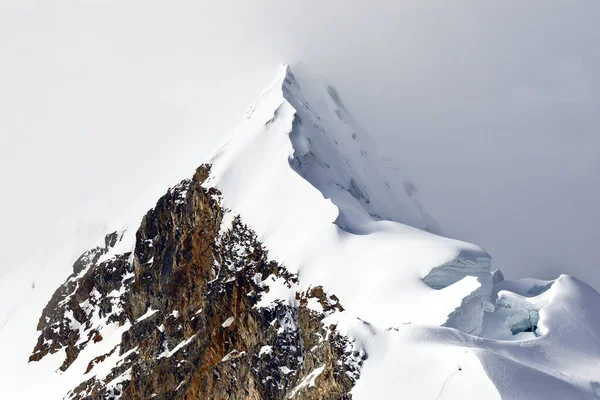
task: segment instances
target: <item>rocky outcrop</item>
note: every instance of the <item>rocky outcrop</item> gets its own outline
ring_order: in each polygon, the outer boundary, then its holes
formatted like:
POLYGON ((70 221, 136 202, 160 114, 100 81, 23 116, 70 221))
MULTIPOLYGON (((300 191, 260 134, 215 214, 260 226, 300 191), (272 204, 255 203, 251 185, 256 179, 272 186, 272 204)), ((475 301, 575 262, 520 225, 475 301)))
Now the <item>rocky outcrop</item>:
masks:
POLYGON ((252 230, 236 216, 229 227, 221 227, 224 212, 217 189, 202 187, 211 169, 205 165, 199 168, 192 179, 184 181, 168 191, 144 217, 137 232, 132 252, 106 255, 119 239, 117 233, 107 236, 106 246, 88 251, 75 263, 73 275, 59 288, 42 314, 38 328, 42 332, 30 360, 35 361, 64 348, 66 357, 61 369, 67 370, 86 346, 104 339, 98 325, 114 324, 124 332, 110 351, 90 360, 81 384, 69 392, 68 397, 76 399, 178 399, 199 398, 222 399, 347 399, 367 354, 354 351, 349 339, 323 323, 325 316, 344 310, 338 299, 318 286, 303 292, 298 290, 297 277, 272 260, 252 230), (273 285, 281 285, 290 293, 287 299, 267 296, 273 285))
POLYGON ((60 370, 65 371, 89 343, 101 341, 102 337, 93 326, 115 322, 123 325, 127 320, 127 316, 123 311, 123 301, 120 296, 133 277, 128 259, 129 253, 121 254, 109 260, 101 261, 103 255, 113 248, 123 236, 123 232, 114 232, 105 236, 105 245, 84 252, 74 264, 73 273, 55 293, 40 317, 37 328, 41 333, 29 361, 38 361, 48 354, 52 354, 64 348, 66 356, 60 370))

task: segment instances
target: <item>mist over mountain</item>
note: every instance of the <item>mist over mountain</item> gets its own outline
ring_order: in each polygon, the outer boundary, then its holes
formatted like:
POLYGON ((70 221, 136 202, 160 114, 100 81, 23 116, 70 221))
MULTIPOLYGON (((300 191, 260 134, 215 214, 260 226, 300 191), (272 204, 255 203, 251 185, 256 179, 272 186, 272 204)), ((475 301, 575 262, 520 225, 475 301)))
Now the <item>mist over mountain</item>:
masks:
POLYGON ((597 141, 600 55, 597 44, 596 16, 600 13, 598 2, 586 0, 577 6, 559 0, 497 3, 470 1, 457 4, 410 0, 394 3, 377 1, 362 5, 339 0, 327 2, 306 1, 292 5, 278 1, 221 3, 182 1, 176 5, 134 0, 126 4, 65 2, 50 5, 31 1, 5 3, 1 14, 3 62, 0 68, 2 145, 3 220, 7 226, 1 237, 7 248, 1 271, 17 268, 25 253, 45 254, 48 241, 57 236, 67 241, 73 225, 120 220, 133 197, 149 208, 166 187, 188 171, 227 137, 256 95, 273 77, 275 64, 300 60, 335 83, 355 117, 376 138, 380 151, 398 160, 408 178, 414 181, 424 205, 453 236, 478 243, 490 251, 503 269, 519 276, 541 275, 551 280, 562 270, 577 275, 599 288, 595 245, 598 240, 598 177, 600 153, 597 141), (169 159, 169 168, 159 161, 169 159))
POLYGON ((461 398, 544 399, 598 398, 600 275, 598 271, 600 152, 598 136, 600 98, 597 2, 587 0, 576 6, 559 1, 442 4, 430 0, 352 4, 339 0, 327 2, 180 2, 173 4, 138 0, 125 3, 7 2, 0 11, 0 93, 2 261, 0 265, 0 385, 10 398, 307 398, 461 398))

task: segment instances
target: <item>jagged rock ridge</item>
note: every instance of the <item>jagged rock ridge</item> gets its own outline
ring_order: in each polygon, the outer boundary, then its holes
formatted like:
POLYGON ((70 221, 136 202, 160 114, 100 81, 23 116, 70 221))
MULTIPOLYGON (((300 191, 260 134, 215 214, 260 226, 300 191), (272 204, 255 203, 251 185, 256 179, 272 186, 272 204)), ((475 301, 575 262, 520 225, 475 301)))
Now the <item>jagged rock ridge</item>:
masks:
POLYGON ((100 355, 89 362, 84 376, 92 376, 70 392, 68 397, 76 399, 145 398, 283 399, 292 395, 298 399, 347 398, 367 354, 353 353, 350 341, 322 323, 326 315, 343 310, 336 297, 327 295, 320 286, 297 294, 293 305, 276 300, 266 306, 256 307, 272 281, 281 280, 291 289, 298 279, 277 263, 268 259, 268 253, 238 215, 220 234, 223 213, 217 189, 201 187, 209 173, 209 166, 201 166, 193 177, 172 188, 144 218, 138 231, 134 252, 119 254, 100 262, 99 258, 115 245, 118 233, 108 234, 106 247, 89 250, 75 263, 73 275, 57 291, 44 311, 39 323, 40 337, 30 360, 37 361, 64 348, 66 356, 61 370, 68 369, 90 342, 102 341, 101 329, 111 323, 124 328, 120 341, 108 353, 100 355), (104 364, 110 365, 105 375, 93 375, 104 364), (313 301, 320 302, 322 313, 308 305, 313 301))

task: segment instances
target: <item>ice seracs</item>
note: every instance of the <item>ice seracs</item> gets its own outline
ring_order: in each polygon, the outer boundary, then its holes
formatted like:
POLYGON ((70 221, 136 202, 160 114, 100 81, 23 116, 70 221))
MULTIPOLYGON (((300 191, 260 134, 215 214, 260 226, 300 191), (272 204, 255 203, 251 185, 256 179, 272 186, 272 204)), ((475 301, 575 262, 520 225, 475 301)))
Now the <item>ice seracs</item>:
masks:
POLYGON ((600 395, 600 322, 597 311, 600 306, 600 295, 586 284, 570 276, 562 275, 552 282, 529 279, 514 281, 505 281, 498 289, 496 313, 486 315, 483 334, 496 340, 483 340, 479 346, 483 350, 480 357, 484 367, 504 398, 559 399, 597 399, 600 395))

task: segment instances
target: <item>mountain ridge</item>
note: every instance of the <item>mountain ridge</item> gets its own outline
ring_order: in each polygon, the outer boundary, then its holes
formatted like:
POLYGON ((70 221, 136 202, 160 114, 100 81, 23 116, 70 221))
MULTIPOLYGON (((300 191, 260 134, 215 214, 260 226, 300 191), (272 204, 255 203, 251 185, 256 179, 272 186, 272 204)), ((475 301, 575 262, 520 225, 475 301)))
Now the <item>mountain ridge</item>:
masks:
MULTIPOLYGON (((100 245, 84 253, 73 267, 72 275, 59 287, 38 320, 39 341, 30 344, 29 364, 18 367, 42 378, 49 397, 102 399, 107 398, 270 398, 331 399, 404 397, 441 398, 596 398, 600 360, 599 319, 594 317, 594 307, 600 307, 600 295, 568 275, 553 281, 505 281, 500 272, 491 270, 491 256, 478 246, 437 235, 438 226, 416 200, 414 185, 388 170, 367 133, 355 122, 334 86, 320 83, 304 71, 284 65, 274 82, 249 109, 230 141, 191 177, 170 188, 144 216, 140 225, 109 234, 100 245), (535 390, 542 384, 552 389, 535 390)), ((32 390, 15 381, 8 387, 17 395, 32 390)))

